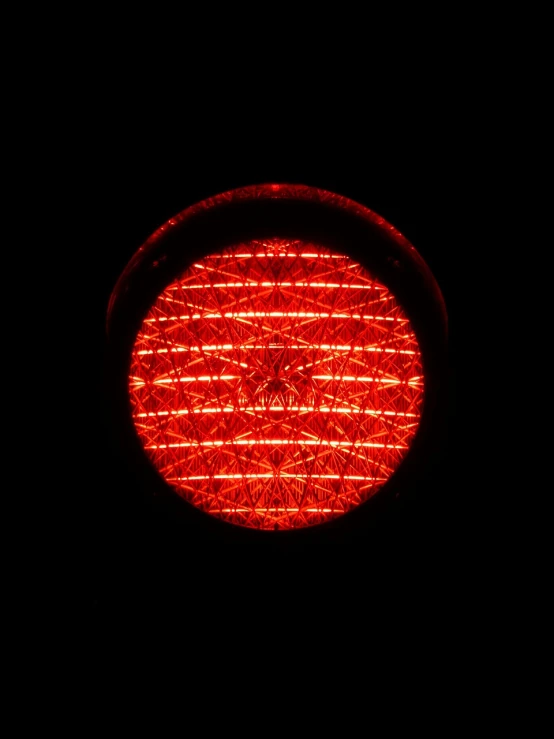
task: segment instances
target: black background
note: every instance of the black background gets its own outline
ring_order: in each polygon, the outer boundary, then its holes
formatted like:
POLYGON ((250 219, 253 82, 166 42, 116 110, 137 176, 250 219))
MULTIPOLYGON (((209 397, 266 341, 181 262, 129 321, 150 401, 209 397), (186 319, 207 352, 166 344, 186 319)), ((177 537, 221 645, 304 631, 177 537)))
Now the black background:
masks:
POLYGON ((453 425, 457 322, 453 256, 463 247, 457 225, 463 216, 463 205, 457 197, 461 163, 455 150, 429 137, 408 136, 403 126, 378 135, 363 127, 310 127, 309 121, 290 123, 286 130, 245 116, 242 126, 203 129, 200 125, 175 127, 166 135, 163 126, 107 126, 108 133, 81 141, 66 184, 72 192, 71 242, 65 258, 78 278, 72 285, 73 323, 67 326, 71 356, 68 362, 71 378, 64 389, 71 421, 70 451, 60 460, 64 497, 63 569, 67 572, 66 593, 95 627, 123 620, 165 623, 184 630, 209 622, 221 631, 262 629, 263 615, 279 613, 293 629, 348 629, 379 609, 414 610, 439 601, 457 576, 460 506, 448 432, 453 425), (182 513, 181 504, 156 495, 130 470, 113 437, 113 422, 104 392, 105 324, 108 300, 118 276, 144 240, 168 218, 202 199, 232 188, 266 182, 300 183, 333 191, 362 203, 389 221, 414 245, 430 267, 444 295, 450 322, 450 386, 445 431, 429 462, 403 496, 376 512, 374 521, 366 528, 315 537, 251 537, 199 525, 182 513))

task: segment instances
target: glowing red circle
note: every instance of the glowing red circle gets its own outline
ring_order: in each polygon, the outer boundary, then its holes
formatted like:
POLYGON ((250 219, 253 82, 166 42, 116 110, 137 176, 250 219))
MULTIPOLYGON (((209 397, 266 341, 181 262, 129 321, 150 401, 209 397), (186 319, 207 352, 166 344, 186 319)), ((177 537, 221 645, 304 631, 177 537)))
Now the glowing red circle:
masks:
POLYGON ((391 291, 360 264, 345 254, 308 241, 274 239, 244 242, 198 259, 158 295, 136 335, 131 356, 129 391, 134 426, 143 447, 158 473, 182 498, 208 514, 242 526, 260 529, 288 529, 312 526, 344 514, 371 498, 387 481, 405 458, 419 426, 424 390, 421 350, 409 319, 391 291))

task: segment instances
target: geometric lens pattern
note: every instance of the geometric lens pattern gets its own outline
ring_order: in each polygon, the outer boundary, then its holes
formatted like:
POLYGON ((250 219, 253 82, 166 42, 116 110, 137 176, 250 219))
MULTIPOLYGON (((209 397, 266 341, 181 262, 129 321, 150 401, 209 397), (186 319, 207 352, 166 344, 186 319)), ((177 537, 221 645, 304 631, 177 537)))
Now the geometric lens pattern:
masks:
POLYGON ((275 239, 238 244, 195 262, 159 295, 140 326, 132 351, 129 388, 134 425, 142 445, 158 473, 182 498, 205 512, 237 525, 260 529, 289 529, 316 525, 346 513, 374 495, 392 475, 406 455, 419 425, 424 388, 420 350, 411 324, 392 293, 353 259, 313 243, 275 239))

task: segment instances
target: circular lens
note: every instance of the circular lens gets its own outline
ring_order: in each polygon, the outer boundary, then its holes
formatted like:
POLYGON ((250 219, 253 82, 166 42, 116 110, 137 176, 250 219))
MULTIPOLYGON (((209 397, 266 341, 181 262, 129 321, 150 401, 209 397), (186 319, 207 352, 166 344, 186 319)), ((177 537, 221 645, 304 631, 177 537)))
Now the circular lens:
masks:
POLYGON ((391 291, 354 259, 315 243, 275 238, 238 244, 197 260, 161 292, 143 320, 132 350, 129 384, 133 423, 142 445, 158 473, 183 498, 205 512, 235 524, 258 529, 285 529, 307 527, 340 516, 372 497, 390 477, 406 455, 419 424, 424 388, 421 352, 411 323, 391 291))

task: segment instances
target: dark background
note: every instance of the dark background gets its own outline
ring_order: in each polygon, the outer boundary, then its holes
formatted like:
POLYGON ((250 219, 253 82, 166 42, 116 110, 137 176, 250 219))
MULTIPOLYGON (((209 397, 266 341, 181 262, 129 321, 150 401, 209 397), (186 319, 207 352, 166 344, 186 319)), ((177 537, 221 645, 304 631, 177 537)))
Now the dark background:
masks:
POLYGON ((176 614, 183 629, 208 620, 217 628, 241 628, 249 616, 260 629, 261 614, 279 613, 301 630, 323 623, 322 613, 330 629, 346 629, 378 608, 412 608, 440 601, 458 571, 461 499, 458 495, 448 430, 453 421, 457 315, 453 256, 463 247, 457 226, 464 213, 458 194, 461 162, 456 150, 432 139, 393 133, 374 135, 364 128, 311 130, 297 122, 283 135, 278 126, 259 132, 250 119, 251 134, 240 127, 216 133, 196 125, 164 136, 163 126, 150 131, 144 120, 139 131, 124 126, 82 142, 67 185, 75 185, 70 260, 79 279, 71 290, 80 330, 68 325, 72 356, 66 393, 70 411, 79 406, 62 477, 68 500, 64 521, 64 566, 68 573, 68 589, 80 612, 98 625, 129 618, 142 621, 176 614), (253 536, 209 525, 185 512, 182 502, 154 494, 147 481, 138 478, 121 454, 105 393, 105 323, 108 300, 118 276, 144 240, 167 219, 200 200, 229 189, 264 182, 301 183, 330 190, 362 203, 389 221, 416 247, 431 269, 443 293, 450 319, 450 388, 442 439, 405 493, 379 509, 369 523, 315 536, 253 536))

